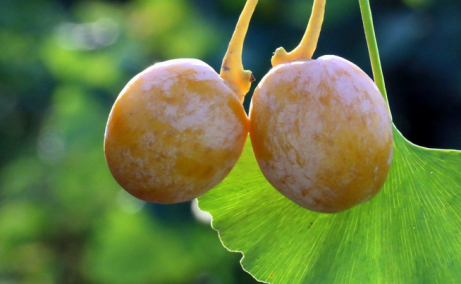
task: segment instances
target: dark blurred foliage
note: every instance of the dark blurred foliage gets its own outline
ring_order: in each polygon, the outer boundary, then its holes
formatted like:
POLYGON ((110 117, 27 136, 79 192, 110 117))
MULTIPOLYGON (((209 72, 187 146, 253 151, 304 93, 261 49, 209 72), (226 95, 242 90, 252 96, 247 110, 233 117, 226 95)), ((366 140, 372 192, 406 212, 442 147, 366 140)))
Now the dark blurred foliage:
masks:
MULTIPOLYGON (((243 4, 245 0, 144 0, 122 1, 30 0, 0 0, 0 283, 121 283, 256 283, 238 264, 239 254, 227 252, 220 243, 216 234, 207 223, 207 216, 197 213, 196 205, 186 204, 163 206, 142 203, 124 193, 112 178, 105 163, 102 147, 105 124, 112 104, 119 92, 133 76, 155 62, 176 58, 199 58, 218 70, 243 4)), ((428 147, 461 149, 461 2, 457 0, 377 0, 371 1, 394 121, 406 137, 416 144, 428 147)), ((310 14, 312 0, 260 0, 245 44, 244 63, 260 80, 270 68, 270 58, 276 47, 294 48, 302 36, 310 14)), ((357 0, 328 0, 325 23, 316 55, 334 54, 352 61, 371 74, 369 60, 357 0)), ((251 91, 244 102, 247 109, 251 98, 251 91)))

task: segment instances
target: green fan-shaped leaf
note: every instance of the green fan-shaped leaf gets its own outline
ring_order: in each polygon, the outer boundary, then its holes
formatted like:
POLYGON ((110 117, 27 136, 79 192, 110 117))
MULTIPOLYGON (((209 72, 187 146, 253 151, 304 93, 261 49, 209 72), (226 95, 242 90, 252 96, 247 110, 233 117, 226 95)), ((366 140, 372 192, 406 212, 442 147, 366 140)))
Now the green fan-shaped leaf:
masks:
POLYGON ((264 178, 255 160, 249 141, 237 165, 231 173, 219 186, 200 198, 200 208, 213 214, 213 228, 218 231, 223 244, 229 250, 243 252, 242 266, 258 280, 273 283, 406 283, 461 283, 461 152, 456 151, 424 149, 411 143, 394 127, 395 150, 393 164, 387 181, 381 193, 371 201, 339 214, 322 214, 309 211, 290 201, 273 188, 264 178))

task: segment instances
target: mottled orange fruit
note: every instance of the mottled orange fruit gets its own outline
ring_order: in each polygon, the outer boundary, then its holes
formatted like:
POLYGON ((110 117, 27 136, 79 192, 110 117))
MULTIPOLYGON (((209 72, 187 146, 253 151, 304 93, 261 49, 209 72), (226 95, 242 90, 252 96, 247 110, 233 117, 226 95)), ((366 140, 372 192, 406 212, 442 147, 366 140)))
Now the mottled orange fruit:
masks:
POLYGON ((253 96, 250 114, 250 135, 255 155, 262 171, 267 179, 277 190, 296 203, 310 210, 325 213, 334 213, 343 211, 369 200, 379 192, 386 180, 392 160, 393 150, 393 140, 391 119, 385 102, 375 83, 360 69, 351 62, 335 56, 325 56, 315 60, 299 61, 280 65, 270 71, 258 86, 253 96))
POLYGON ((105 153, 107 162, 114 177, 121 186, 132 195, 146 201, 167 204, 189 201, 203 194, 224 179, 233 167, 241 154, 248 134, 248 118, 239 99, 212 68, 202 61, 191 59, 181 59, 156 64, 138 75, 128 83, 115 102, 108 121, 105 137, 105 153))

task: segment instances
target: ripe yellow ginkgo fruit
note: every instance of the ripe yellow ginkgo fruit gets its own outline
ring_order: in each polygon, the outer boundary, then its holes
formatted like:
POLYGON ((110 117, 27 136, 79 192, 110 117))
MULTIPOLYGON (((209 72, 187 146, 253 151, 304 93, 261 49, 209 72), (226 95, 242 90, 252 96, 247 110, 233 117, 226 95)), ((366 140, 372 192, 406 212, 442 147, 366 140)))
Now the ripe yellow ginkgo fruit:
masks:
POLYGON ((244 39, 247 32, 250 20, 257 4, 257 0, 248 0, 240 18, 224 59, 220 76, 205 62, 194 59, 178 59, 155 64, 133 78, 119 95, 112 109, 107 124, 104 144, 106 160, 115 179, 127 192, 140 199, 150 202, 168 204, 189 201, 200 196, 223 180, 234 166, 241 154, 248 135, 249 121, 242 105, 243 99, 254 79, 250 71, 244 71, 241 59, 244 39))
POLYGON ((392 124, 389 110, 383 97, 372 79, 358 67, 345 59, 335 56, 324 56, 315 60, 311 59, 316 47, 324 16, 325 0, 316 0, 306 34, 298 47, 289 54, 282 48, 278 49, 272 59, 273 68, 262 80, 256 89, 252 101, 250 112, 250 137, 257 161, 266 179, 281 193, 299 205, 313 211, 325 213, 336 213, 346 210, 371 199, 380 191, 386 180, 391 164, 393 152, 392 124))

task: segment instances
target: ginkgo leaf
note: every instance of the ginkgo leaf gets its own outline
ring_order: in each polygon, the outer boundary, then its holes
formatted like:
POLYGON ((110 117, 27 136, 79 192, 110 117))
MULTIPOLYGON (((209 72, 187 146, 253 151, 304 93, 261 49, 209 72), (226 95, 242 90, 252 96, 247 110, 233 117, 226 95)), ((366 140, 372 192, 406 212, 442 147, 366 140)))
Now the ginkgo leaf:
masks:
POLYGON ((266 181, 257 164, 249 140, 240 160, 229 176, 217 187, 199 199, 200 209, 210 212, 213 217, 212 227, 217 230, 224 246, 230 250, 243 252, 242 267, 258 280, 271 283, 406 283, 461 283, 461 181, 461 152, 450 150, 437 150, 422 148, 409 142, 394 128, 395 149, 392 167, 384 188, 374 199, 345 212, 337 214, 324 214, 312 212, 297 205, 279 193, 266 181))

